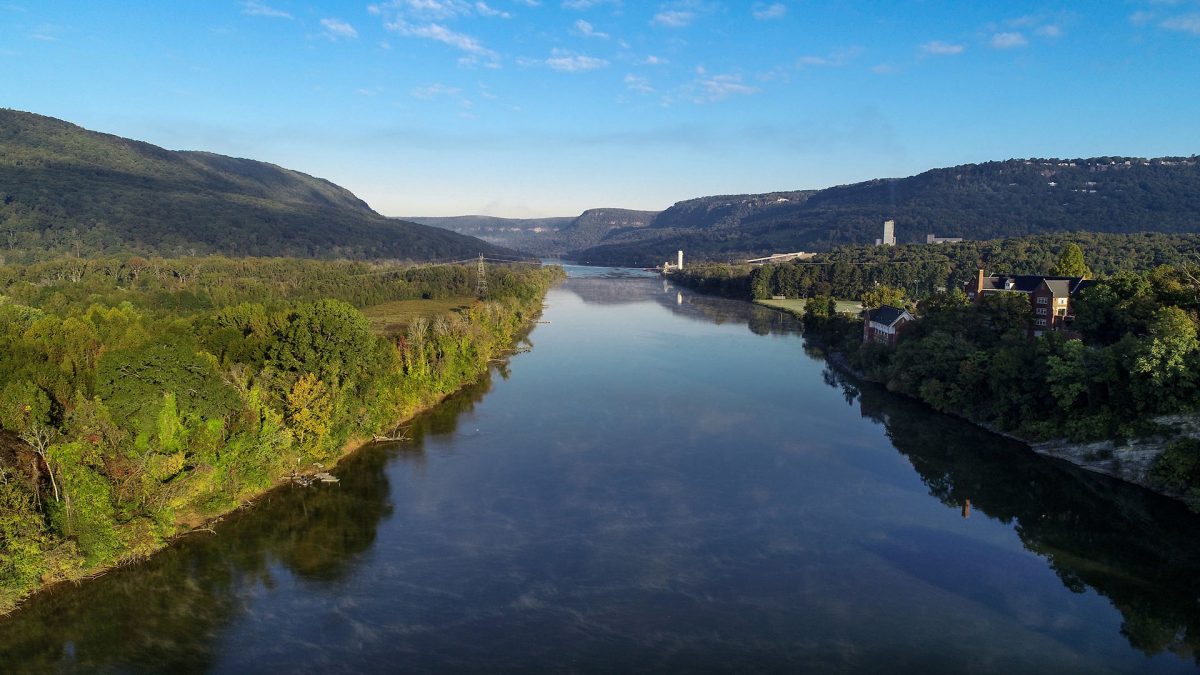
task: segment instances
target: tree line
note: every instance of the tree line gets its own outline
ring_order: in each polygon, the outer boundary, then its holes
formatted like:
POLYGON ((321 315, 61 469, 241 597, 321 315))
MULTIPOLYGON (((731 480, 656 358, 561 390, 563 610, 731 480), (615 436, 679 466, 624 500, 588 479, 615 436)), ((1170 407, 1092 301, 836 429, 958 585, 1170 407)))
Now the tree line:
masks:
MULTIPOLYGON (((1128 438, 1174 432, 1154 421, 1161 416, 1200 410, 1200 267, 1161 266, 1149 272, 1121 272, 1098 281, 1073 300, 1075 318, 1070 327, 1076 335, 1050 331, 1032 340, 1028 335, 1032 309, 1029 296, 1015 293, 986 294, 979 303, 971 303, 959 288, 935 293, 915 304, 917 320, 906 327, 895 348, 862 341, 862 319, 834 312, 825 297, 808 302, 805 318, 806 332, 857 370, 891 390, 919 399, 936 409, 1032 440, 1067 438, 1078 441, 1128 438)), ((1200 510, 1200 443, 1183 437, 1171 442, 1152 468, 1151 479, 1163 490, 1184 496, 1191 506, 1200 510)))
POLYGON ((489 296, 461 311, 414 319, 399 335, 376 335, 358 308, 390 300, 470 295, 476 276, 470 265, 404 269, 360 263, 212 258, 67 260, 0 268, 0 569, 0 612, 45 583, 80 578, 117 562, 153 552, 172 536, 233 508, 294 472, 334 463, 357 439, 368 439, 477 378, 539 310, 543 293, 563 274, 560 268, 512 266, 489 268, 489 296))
POLYGON ((914 244, 895 246, 846 246, 803 260, 780 264, 756 266, 731 264, 693 265, 672 276, 672 280, 697 290, 737 298, 768 298, 774 296, 802 298, 826 295, 855 300, 879 284, 903 289, 910 298, 923 298, 941 289, 962 288, 981 268, 989 274, 1051 274, 1056 268, 1061 251, 1073 244, 1079 247, 1092 273, 1105 276, 1121 271, 1147 271, 1161 265, 1177 265, 1200 260, 1200 235, 1151 233, 1117 234, 1080 232, 932 245, 914 244))

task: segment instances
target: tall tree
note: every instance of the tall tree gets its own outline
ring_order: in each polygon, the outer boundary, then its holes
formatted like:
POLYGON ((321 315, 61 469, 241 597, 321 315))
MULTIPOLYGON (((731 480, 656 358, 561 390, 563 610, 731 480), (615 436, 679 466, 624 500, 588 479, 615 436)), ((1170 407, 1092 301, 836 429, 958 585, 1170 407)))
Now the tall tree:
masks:
POLYGON ((882 284, 879 284, 864 293, 861 299, 864 309, 875 309, 885 305, 903 308, 906 304, 906 294, 904 289, 894 287, 882 284))
POLYGON ((1079 277, 1090 278, 1092 274, 1084 259, 1082 250, 1076 243, 1069 243, 1063 249, 1056 263, 1051 270, 1051 274, 1056 276, 1079 277))

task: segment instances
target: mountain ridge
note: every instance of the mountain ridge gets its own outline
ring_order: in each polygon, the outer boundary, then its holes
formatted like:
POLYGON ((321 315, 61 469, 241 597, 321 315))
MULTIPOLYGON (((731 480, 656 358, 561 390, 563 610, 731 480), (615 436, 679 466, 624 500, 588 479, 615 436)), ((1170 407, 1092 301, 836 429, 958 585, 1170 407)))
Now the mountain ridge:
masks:
POLYGON ((57 118, 0 108, 0 245, 10 258, 29 259, 66 252, 115 252, 164 255, 212 254, 330 258, 384 258, 418 260, 472 256, 483 252, 512 253, 506 249, 449 231, 384 217, 348 190, 328 180, 266 162, 201 151, 171 151, 146 142, 89 130, 57 118))
POLYGON ((570 251, 597 245, 615 233, 647 227, 659 212, 616 208, 592 208, 575 217, 519 218, 506 218, 478 215, 439 217, 406 217, 411 221, 433 226, 446 228, 459 233, 478 237, 495 244, 517 249, 541 256, 560 256, 570 251))
POLYGON ((895 219, 898 243, 923 242, 926 235, 980 239, 1069 231, 1200 233, 1200 156, 1141 158, 1108 156, 1083 159, 1013 159, 932 169, 913 176, 872 180, 822 189, 703 197, 680 201, 657 215, 649 227, 614 234, 595 246, 566 253, 569 259, 604 264, 654 265, 671 258, 679 247, 694 258, 725 259, 796 250, 820 251, 847 244, 869 244, 879 237, 883 220, 895 219))

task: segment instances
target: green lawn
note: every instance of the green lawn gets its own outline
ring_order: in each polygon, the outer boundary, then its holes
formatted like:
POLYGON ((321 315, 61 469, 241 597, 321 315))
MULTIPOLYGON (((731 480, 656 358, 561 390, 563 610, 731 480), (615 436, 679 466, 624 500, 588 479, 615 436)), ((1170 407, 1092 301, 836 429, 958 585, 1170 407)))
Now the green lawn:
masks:
MULTIPOLYGON (((754 301, 758 304, 783 310, 798 316, 803 316, 805 306, 808 299, 793 299, 779 300, 763 299, 754 301)), ((837 311, 842 313, 853 314, 858 314, 862 308, 860 302, 849 300, 837 300, 837 311)))
POLYGON ((469 307, 476 302, 475 297, 451 297, 453 298, 404 300, 385 303, 364 308, 360 311, 369 319, 373 331, 382 335, 395 335, 404 331, 412 320, 419 317, 431 318, 438 315, 469 307))

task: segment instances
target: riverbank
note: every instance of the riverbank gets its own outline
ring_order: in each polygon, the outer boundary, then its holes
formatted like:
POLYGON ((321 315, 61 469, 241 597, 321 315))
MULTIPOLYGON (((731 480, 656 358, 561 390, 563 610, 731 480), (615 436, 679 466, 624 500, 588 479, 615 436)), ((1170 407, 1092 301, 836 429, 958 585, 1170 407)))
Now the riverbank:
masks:
POLYGON ((375 437, 396 436, 395 427, 477 379, 536 320, 548 288, 564 276, 561 268, 495 267, 488 273, 494 286, 486 301, 467 299, 474 284, 470 267, 400 268, 380 276, 361 266, 310 261, 201 259, 190 263, 188 283, 143 274, 134 280, 119 263, 96 272, 85 287, 67 282, 44 287, 20 281, 42 271, 16 267, 0 306, 0 426, 24 441, 0 452, 0 611, 8 611, 32 592, 61 582, 82 580, 158 552, 176 538, 256 500, 293 476, 324 471, 375 437), (442 308, 428 316, 407 316, 397 325, 373 326, 359 308, 407 302, 442 308))
MULTIPOLYGON (((1046 440, 1035 440, 968 417, 948 409, 942 414, 950 414, 991 432, 1022 444, 1038 455, 1069 463, 1084 470, 1118 479, 1141 487, 1163 496, 1182 501, 1194 510, 1200 510, 1200 504, 1187 488, 1168 486, 1154 474, 1156 465, 1173 444, 1183 439, 1200 442, 1200 416, 1183 414, 1155 416, 1152 420, 1152 427, 1163 432, 1119 441, 1108 439, 1079 442, 1063 437, 1046 440)), ((855 367, 841 351, 825 350, 825 359, 831 366, 857 380, 881 386, 886 384, 855 367)), ((753 300, 756 304, 787 312, 804 320, 804 301, 753 300)), ((892 391, 923 403, 920 398, 892 391)), ((818 341, 815 336, 809 335, 804 339, 818 341)))
MULTIPOLYGON (((1036 441, 947 410, 939 414, 949 414, 995 434, 1024 445, 1038 455, 1069 463, 1084 470, 1118 479, 1166 497, 1182 501, 1194 510, 1200 510, 1186 491, 1164 485, 1153 476, 1155 464, 1172 443, 1181 439, 1200 440, 1200 417, 1193 415, 1165 415, 1154 418, 1155 425, 1169 433, 1126 440, 1120 443, 1110 439, 1087 442, 1078 442, 1065 438, 1036 441)), ((838 371, 859 381, 883 387, 884 383, 870 377, 859 369, 854 368, 842 352, 825 352, 825 360, 838 371)), ((904 395, 908 398, 923 403, 919 398, 904 395)), ((893 390, 892 394, 905 395, 893 390)))
POLYGON ((363 449, 378 442, 390 442, 394 439, 381 439, 377 432, 398 429, 418 417, 435 409, 448 398, 478 383, 491 369, 497 361, 505 360, 517 352, 514 347, 527 337, 541 315, 545 293, 543 292, 535 311, 524 313, 523 322, 500 348, 481 352, 479 366, 467 377, 460 379, 452 388, 426 392, 424 397, 408 402, 402 416, 370 434, 348 437, 333 455, 329 456, 325 464, 316 464, 273 477, 270 485, 256 490, 239 494, 234 505, 227 509, 198 520, 183 517, 177 523, 184 528, 164 538, 157 544, 94 566, 82 574, 46 579, 22 593, 7 606, 0 606, 0 617, 6 616, 20 609, 24 602, 37 595, 53 591, 67 584, 79 584, 101 577, 116 568, 140 563, 169 548, 181 539, 197 532, 212 532, 214 527, 231 514, 254 507, 257 503, 273 494, 296 484, 296 478, 302 476, 310 477, 320 472, 335 471, 341 463, 363 449))

